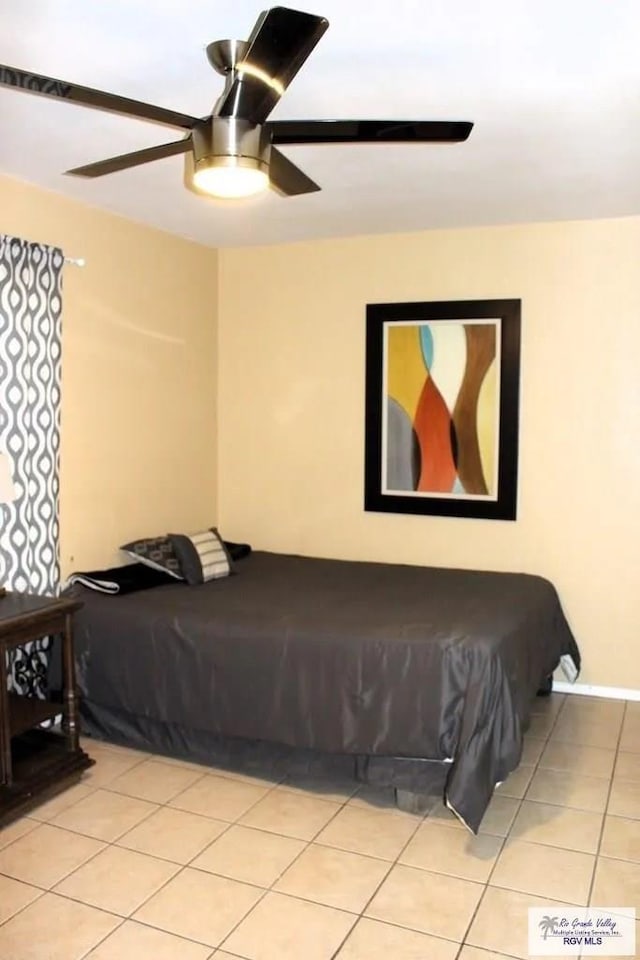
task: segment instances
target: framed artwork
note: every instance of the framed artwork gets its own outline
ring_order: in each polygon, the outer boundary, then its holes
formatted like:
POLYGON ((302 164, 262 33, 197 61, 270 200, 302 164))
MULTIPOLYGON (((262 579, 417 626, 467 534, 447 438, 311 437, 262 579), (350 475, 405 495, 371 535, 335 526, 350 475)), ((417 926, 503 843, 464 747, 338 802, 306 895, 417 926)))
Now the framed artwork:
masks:
POLYGON ((365 510, 371 511, 509 520, 516 520, 517 496, 521 300, 512 299, 375 304, 367 305, 366 350, 365 494, 365 510))

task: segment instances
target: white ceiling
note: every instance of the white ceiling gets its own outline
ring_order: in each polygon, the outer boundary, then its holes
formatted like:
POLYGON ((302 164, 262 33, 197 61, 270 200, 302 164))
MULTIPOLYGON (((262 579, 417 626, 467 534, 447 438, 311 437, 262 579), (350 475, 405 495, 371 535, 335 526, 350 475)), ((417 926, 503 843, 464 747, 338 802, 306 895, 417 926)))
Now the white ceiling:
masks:
MULTIPOLYGON (((199 198, 183 188, 183 159, 175 157, 98 180, 83 181, 62 175, 70 167, 178 138, 170 129, 0 87, 0 171, 125 216, 215 247, 271 243, 311 238, 485 224, 632 215, 640 213, 640 3, 636 0, 384 0, 290 0, 293 7, 328 17, 331 25, 274 111, 271 119, 320 118, 458 119, 476 122, 470 140, 460 145, 394 145, 286 147, 288 155, 323 187, 321 193, 288 199, 272 193, 246 201, 222 202, 199 198)), ((0 0, 0 63, 155 103, 193 115, 209 114, 223 81, 208 65, 203 49, 214 38, 246 38, 266 1, 247 0, 0 0)))

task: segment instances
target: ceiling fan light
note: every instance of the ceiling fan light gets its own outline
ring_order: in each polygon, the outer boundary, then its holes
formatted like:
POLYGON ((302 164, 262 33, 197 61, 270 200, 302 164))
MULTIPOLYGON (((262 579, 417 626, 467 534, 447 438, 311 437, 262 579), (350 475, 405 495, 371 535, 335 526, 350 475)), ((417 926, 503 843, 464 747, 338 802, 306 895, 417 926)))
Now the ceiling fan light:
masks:
POLYGON ((251 196, 261 192, 269 186, 268 174, 263 164, 250 158, 238 157, 213 157, 203 159, 196 163, 193 175, 194 186, 199 190, 215 197, 234 199, 251 196))

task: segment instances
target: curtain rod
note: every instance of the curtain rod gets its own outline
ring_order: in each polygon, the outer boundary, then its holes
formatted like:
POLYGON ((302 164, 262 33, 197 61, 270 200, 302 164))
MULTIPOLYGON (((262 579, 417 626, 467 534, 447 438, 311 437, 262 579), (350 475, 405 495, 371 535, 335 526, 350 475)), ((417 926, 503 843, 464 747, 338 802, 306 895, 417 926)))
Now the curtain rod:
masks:
MULTIPOLYGON (((67 264, 80 267, 84 267, 86 264, 86 260, 83 258, 76 258, 64 256, 64 263, 67 264)), ((15 240, 19 242, 26 242, 20 239, 22 238, 15 237, 11 235, 6 235, 6 239, 10 241, 15 240)))

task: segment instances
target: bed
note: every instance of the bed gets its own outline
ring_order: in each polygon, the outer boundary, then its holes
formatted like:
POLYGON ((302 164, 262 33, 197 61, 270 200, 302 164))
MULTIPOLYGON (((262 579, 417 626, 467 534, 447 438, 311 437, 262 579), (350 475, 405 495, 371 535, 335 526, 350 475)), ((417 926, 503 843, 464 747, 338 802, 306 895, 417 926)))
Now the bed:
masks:
POLYGON ((75 644, 83 723, 91 734, 158 752, 232 761, 236 757, 330 757, 353 766, 359 779, 386 784, 417 798, 436 792, 473 832, 477 831, 494 790, 519 764, 533 699, 564 655, 580 667, 580 655, 552 583, 538 576, 312 558, 255 551, 236 565, 234 575, 197 586, 176 583, 122 596, 108 596, 73 586, 85 604, 76 619, 75 644))

